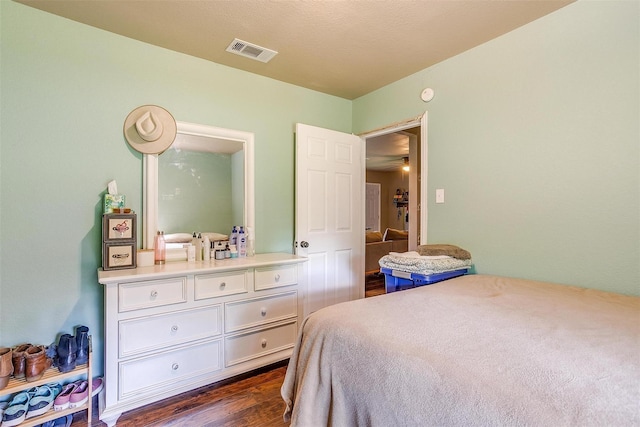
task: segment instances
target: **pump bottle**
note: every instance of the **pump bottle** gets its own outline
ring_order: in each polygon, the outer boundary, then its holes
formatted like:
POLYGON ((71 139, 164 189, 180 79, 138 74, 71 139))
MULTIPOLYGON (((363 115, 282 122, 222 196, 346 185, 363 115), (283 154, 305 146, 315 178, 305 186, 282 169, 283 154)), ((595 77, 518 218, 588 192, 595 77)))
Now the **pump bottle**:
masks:
POLYGON ((247 246, 246 235, 243 226, 240 226, 240 230, 238 232, 238 239, 237 237, 238 243, 237 242, 238 249, 238 253, 239 257, 246 257, 247 255, 247 246))
POLYGON ((166 258, 166 245, 164 237, 164 231, 158 231, 155 239, 154 250, 154 260, 156 265, 160 265, 165 264, 166 258))

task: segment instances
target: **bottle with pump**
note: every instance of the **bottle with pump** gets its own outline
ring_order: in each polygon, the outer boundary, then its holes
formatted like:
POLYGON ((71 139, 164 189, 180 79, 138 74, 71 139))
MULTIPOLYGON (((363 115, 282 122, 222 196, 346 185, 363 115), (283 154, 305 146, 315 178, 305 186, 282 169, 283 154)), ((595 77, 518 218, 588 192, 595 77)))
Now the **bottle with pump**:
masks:
POLYGON ((197 258, 198 241, 197 234, 194 230, 192 237, 191 246, 193 247, 194 257, 193 261, 195 261, 199 258, 197 258))
POLYGON ((224 255, 225 259, 227 259, 231 258, 231 252, 229 244, 227 242, 225 249, 224 255))
POLYGON ((238 230, 236 226, 233 226, 233 228, 230 237, 230 244, 233 245, 237 245, 238 230))
POLYGON ((237 244, 239 257, 246 257, 247 253, 247 244, 246 235, 243 226, 240 226, 240 228, 238 232, 237 244))
POLYGON ((163 231, 158 231, 155 239, 154 250, 154 260, 156 265, 160 265, 165 264, 166 258, 166 245, 163 231))
POLYGON ((200 233, 198 233, 198 235, 196 239, 196 261, 202 261, 203 259, 203 253, 202 248, 203 246, 202 237, 200 233))

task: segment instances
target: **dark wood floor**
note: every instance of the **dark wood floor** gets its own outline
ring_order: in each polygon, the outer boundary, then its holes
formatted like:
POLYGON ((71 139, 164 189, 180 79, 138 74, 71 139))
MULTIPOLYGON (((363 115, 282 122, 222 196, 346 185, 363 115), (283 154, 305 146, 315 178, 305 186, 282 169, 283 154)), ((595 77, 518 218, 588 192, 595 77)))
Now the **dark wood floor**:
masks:
MULTIPOLYGON (((171 426, 190 427, 226 427, 281 427, 290 425, 282 420, 285 407, 280 391, 286 370, 286 361, 245 375, 239 376, 188 392, 123 414, 118 420, 116 427, 167 427, 171 426)), ((72 427, 87 426, 86 411, 74 415, 72 427)), ((94 415, 91 423, 91 427, 106 426, 98 418, 97 398, 94 398, 94 415)))
MULTIPOLYGON (((224 426, 235 427, 281 427, 289 425, 283 421, 284 403, 280 394, 280 389, 284 379, 287 360, 257 371, 207 386, 125 413, 118 419, 117 427, 167 427, 171 426, 190 427, 220 427, 224 426)), ((366 276, 365 296, 369 297, 384 294, 384 275, 376 274, 366 276)), ((72 427, 87 426, 86 411, 75 414, 72 427)), ((93 417, 91 427, 106 426, 98 418, 97 398, 94 398, 93 417)))
POLYGON ((370 297, 385 294, 385 278, 384 274, 380 273, 376 273, 374 274, 370 274, 365 276, 365 297, 370 297))

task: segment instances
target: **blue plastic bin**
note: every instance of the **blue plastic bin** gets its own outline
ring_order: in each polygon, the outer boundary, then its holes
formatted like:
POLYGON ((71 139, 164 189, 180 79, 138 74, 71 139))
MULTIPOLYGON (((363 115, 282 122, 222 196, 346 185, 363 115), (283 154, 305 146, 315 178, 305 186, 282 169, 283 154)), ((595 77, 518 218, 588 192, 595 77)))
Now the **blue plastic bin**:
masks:
POLYGON ((462 269, 428 275, 407 272, 396 270, 392 270, 388 268, 381 268, 381 272, 385 275, 385 289, 386 293, 398 291, 431 284, 466 274, 468 269, 462 269))

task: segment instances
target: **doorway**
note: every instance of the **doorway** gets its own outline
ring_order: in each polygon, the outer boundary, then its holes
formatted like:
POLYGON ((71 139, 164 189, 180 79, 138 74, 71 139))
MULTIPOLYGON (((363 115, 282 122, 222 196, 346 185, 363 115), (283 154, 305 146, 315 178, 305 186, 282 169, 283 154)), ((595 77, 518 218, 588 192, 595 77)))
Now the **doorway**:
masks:
MULTIPOLYGON (((365 179, 367 191, 372 183, 380 187, 380 220, 377 229, 367 228, 365 243, 365 272, 364 270, 365 297, 377 295, 384 292, 384 276, 380 273, 377 261, 389 251, 399 251, 415 250, 418 245, 426 243, 427 225, 426 199, 427 193, 426 181, 427 171, 427 112, 422 116, 404 123, 361 135, 365 141, 365 179), (393 230, 393 234, 397 237, 400 231, 406 232, 407 240, 402 247, 397 241, 392 244, 386 237, 387 229, 393 230), (373 241, 381 237, 381 244, 373 241)), ((370 204, 366 202, 364 216, 368 219, 373 215, 370 204)))

